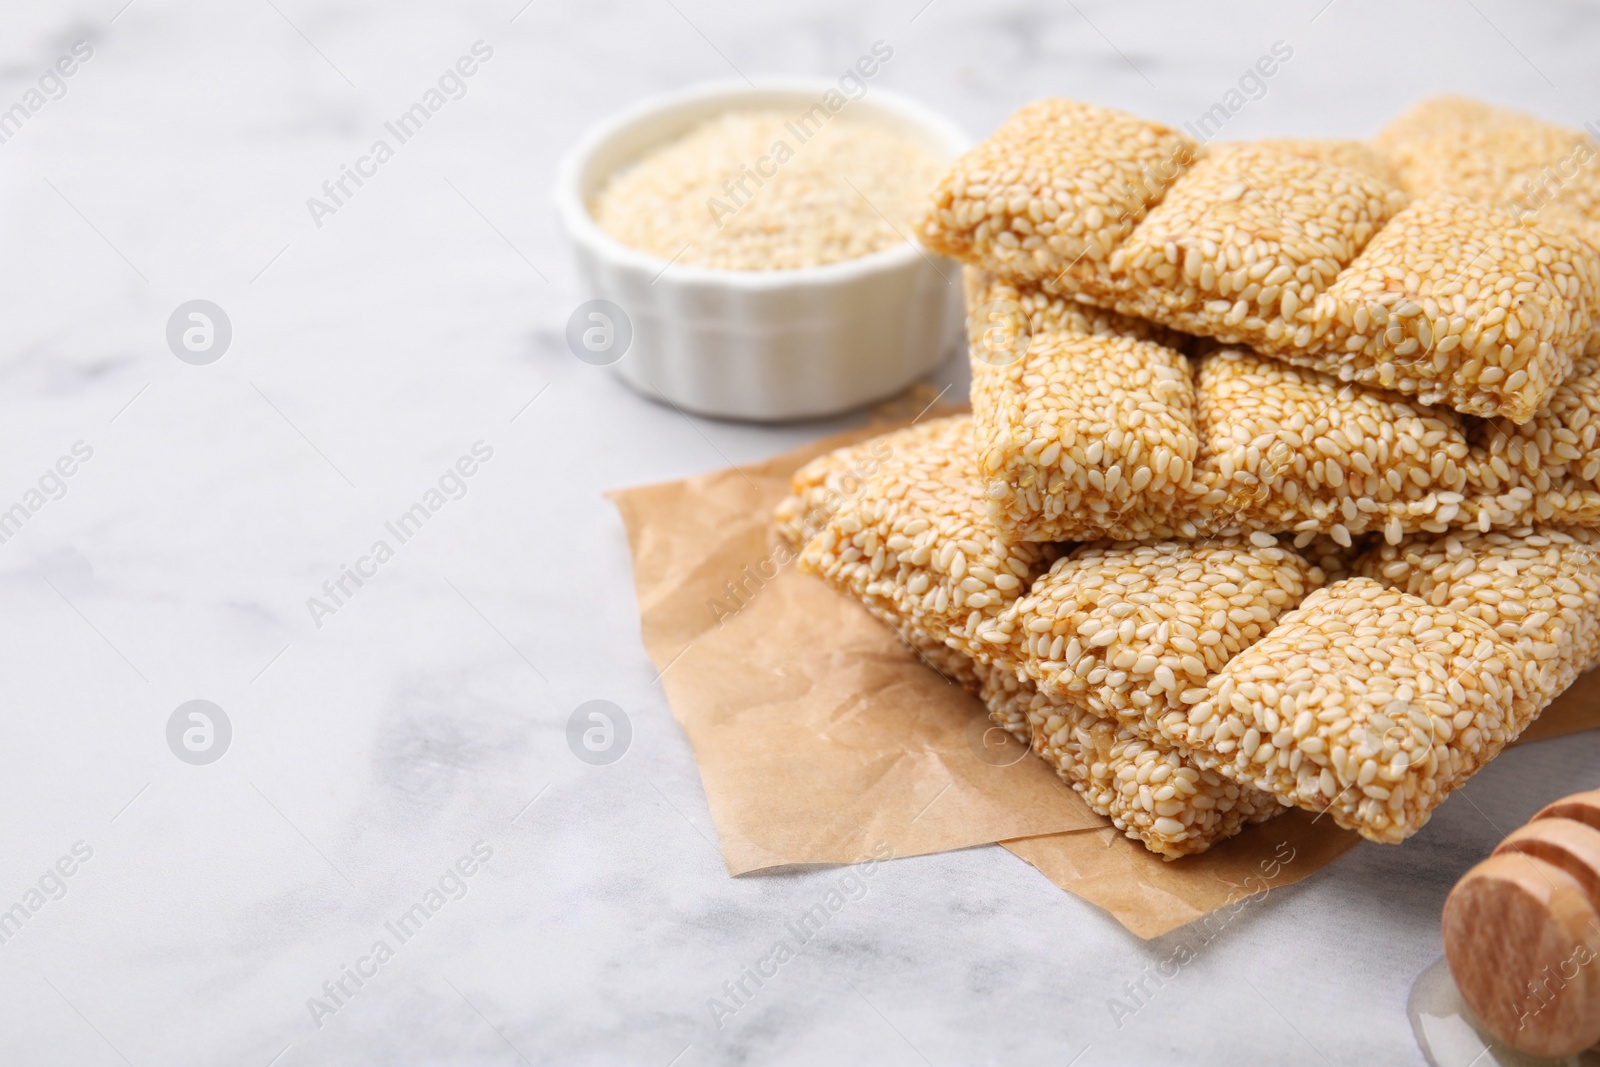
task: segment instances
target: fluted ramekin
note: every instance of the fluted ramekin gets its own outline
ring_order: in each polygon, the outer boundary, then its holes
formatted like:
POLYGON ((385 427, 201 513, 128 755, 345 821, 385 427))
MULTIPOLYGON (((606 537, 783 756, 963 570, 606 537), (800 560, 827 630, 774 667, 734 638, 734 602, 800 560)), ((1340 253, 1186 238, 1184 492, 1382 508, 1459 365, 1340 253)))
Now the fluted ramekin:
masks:
MULTIPOLYGON (((828 80, 767 80, 755 84, 715 83, 645 100, 596 126, 562 158, 554 197, 587 290, 585 298, 611 301, 625 311, 632 328, 631 344, 613 367, 637 391, 697 413, 735 419, 778 421, 833 414, 893 395, 940 364, 960 337, 961 299, 957 265, 910 243, 859 258, 813 268, 771 271, 733 271, 676 264, 626 246, 599 229, 588 206, 608 175, 719 112, 740 109, 806 110, 838 86, 828 80)), ((971 144, 960 129, 920 104, 885 89, 873 88, 845 106, 851 120, 881 123, 918 143, 942 164, 950 162, 971 144)))

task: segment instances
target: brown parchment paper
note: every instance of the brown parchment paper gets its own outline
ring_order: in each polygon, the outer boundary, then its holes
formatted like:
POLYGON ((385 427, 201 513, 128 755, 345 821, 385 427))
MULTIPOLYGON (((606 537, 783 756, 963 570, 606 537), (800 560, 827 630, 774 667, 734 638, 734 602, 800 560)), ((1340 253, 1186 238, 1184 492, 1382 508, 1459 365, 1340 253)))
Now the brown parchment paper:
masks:
MULTIPOLYGON (((874 856, 907 856, 998 842, 1064 889, 1107 911, 1134 934, 1148 939, 1229 907, 1257 892, 1299 881, 1325 866, 1360 840, 1324 819, 1296 810, 1252 828, 1200 855, 1167 862, 1125 837, 1013 740, 998 747, 979 702, 926 666, 883 625, 814 578, 798 574, 789 553, 772 539, 770 517, 793 472, 816 455, 884 430, 881 426, 821 441, 756 465, 607 494, 621 512, 631 547, 643 640, 676 717, 692 744, 727 868, 733 876, 783 865, 860 862, 874 856)), ((1581 678, 1523 737, 1534 741, 1600 725, 1600 671, 1581 678)))

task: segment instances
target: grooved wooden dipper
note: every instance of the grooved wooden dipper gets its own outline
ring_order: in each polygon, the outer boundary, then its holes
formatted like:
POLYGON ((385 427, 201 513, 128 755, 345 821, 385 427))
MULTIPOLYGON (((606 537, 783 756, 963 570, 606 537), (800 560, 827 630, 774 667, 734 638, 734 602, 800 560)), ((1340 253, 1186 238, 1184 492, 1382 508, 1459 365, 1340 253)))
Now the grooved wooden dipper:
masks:
POLYGON ((1455 886, 1446 901, 1442 923, 1446 959, 1458 989, 1478 1020, 1504 1043, 1520 1051, 1543 1056, 1569 1055, 1600 1043, 1600 789, 1564 798, 1542 809, 1530 822, 1509 835, 1487 859, 1470 870, 1455 886))

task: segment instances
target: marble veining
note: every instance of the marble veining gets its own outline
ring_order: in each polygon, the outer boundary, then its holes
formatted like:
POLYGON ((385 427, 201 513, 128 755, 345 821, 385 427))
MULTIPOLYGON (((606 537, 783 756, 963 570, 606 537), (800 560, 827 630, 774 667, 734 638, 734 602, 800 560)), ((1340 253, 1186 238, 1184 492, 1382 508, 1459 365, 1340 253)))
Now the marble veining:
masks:
MULTIPOLYGON (((1596 783, 1600 737, 1578 736, 1506 754, 1403 848, 1362 845, 1315 878, 1252 903, 1168 981, 1148 979, 1186 934, 1143 944, 997 847, 882 863, 832 919, 730 1014, 710 1007, 847 871, 808 869, 729 879, 720 860, 696 767, 639 643, 625 538, 601 491, 759 459, 861 420, 861 415, 777 428, 688 420, 571 357, 562 338, 581 293, 548 197, 557 155, 594 121, 646 94, 711 79, 836 72, 877 39, 896 50, 875 83, 915 95, 980 136, 1027 99, 1071 94, 1179 123, 1211 106, 1255 57, 1281 39, 1295 54, 1225 135, 1365 135, 1414 99, 1447 88, 1529 108, 1573 125, 1598 118, 1600 16, 1586 3, 1212 5, 871 0, 779 4, 702 0, 237 0, 11 0, 0 13, 0 113, 39 89, 39 106, 0 145, 0 512, 22 502, 28 517, 0 539, 0 909, 37 899, 0 943, 0 1064, 108 1065, 929 1063, 1420 1062, 1404 1011, 1411 980, 1439 954, 1438 912, 1451 881, 1546 800, 1596 783), (328 214, 307 206, 478 41, 493 52, 463 89, 328 214), (494 455, 330 615, 306 607, 479 441, 494 455), (629 751, 609 766, 581 762, 568 746, 567 717, 588 700, 611 700, 632 724, 629 751), (232 323, 228 351, 204 366, 174 358, 167 320, 187 300, 213 301, 232 323), (223 708, 233 735, 222 759, 194 766, 168 746, 173 709, 196 698, 223 708), (56 91, 45 75, 81 41, 93 52, 56 91), (58 484, 46 474, 81 441, 93 454, 58 484), (396 921, 436 895, 439 906, 396 934, 396 921)), ((965 381, 953 360, 939 384, 965 381)))

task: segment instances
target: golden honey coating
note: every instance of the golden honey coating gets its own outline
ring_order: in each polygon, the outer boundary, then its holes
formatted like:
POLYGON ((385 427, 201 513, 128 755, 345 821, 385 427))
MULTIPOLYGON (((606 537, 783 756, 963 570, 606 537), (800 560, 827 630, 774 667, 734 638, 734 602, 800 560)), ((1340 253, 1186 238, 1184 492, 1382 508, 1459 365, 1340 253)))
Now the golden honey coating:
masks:
POLYGON ((1389 161, 1401 186, 1416 195, 1424 191, 1446 193, 1501 206, 1521 217, 1533 217, 1546 224, 1570 226, 1586 234, 1591 243, 1600 243, 1600 168, 1594 167, 1600 148, 1584 131, 1565 128, 1516 111, 1458 97, 1437 97, 1418 104, 1383 129, 1372 146, 1389 161))
POLYGON ((1168 860, 1200 851, 1286 809, 1275 798, 1197 767, 1193 759, 1160 739, 1150 739, 1068 703, 1058 704, 1042 696, 1033 684, 1004 667, 982 664, 912 625, 894 627, 922 662, 954 684, 961 685, 985 704, 990 720, 1048 762, 1095 812, 1110 819, 1115 827, 1168 860))
POLYGON ((1189 362, 1181 354, 1157 344, 1115 336, 1045 333, 1032 337, 1024 353, 1001 366, 988 362, 989 350, 973 350, 972 387, 978 474, 983 481, 990 521, 1009 536, 1022 540, 1082 540, 1105 536, 1140 538, 1166 531, 1175 508, 1186 505, 1197 446, 1189 362))
POLYGON ((1163 719, 1162 734, 1228 778, 1269 792, 1286 802, 1331 816, 1335 822, 1377 842, 1398 842, 1422 827, 1438 804, 1525 728, 1543 704, 1529 697, 1529 676, 1537 672, 1484 621, 1358 576, 1312 593, 1264 638, 1232 659, 1207 682, 1205 698, 1163 719))
POLYGON ((1470 414, 1527 422, 1569 373, 1574 359, 1599 340, 1600 252, 1569 228, 1468 199, 1423 189, 1412 202, 1367 168, 1330 163, 1289 144, 1223 146, 1202 154, 1174 150, 1167 131, 1114 112, 1061 101, 1042 101, 1013 116, 994 136, 957 162, 918 231, 925 244, 1004 277, 1188 332, 1241 343, 1284 360, 1470 414), (1103 187, 1149 173, 1155 158, 1167 160, 1158 176, 1118 199, 1103 187))
POLYGON ((1572 373, 1530 421, 1519 425, 1506 419, 1487 420, 1476 429, 1468 464, 1470 507, 1482 515, 1479 529, 1529 522, 1600 525, 1600 357, 1587 356, 1578 360, 1572 373))
POLYGON ((898 431, 825 453, 801 467, 791 478, 789 494, 778 505, 774 513, 774 533, 788 546, 798 551, 842 509, 861 496, 869 480, 877 474, 881 462, 893 455, 897 442, 905 438, 905 431, 898 431))
POLYGON ((1511 531, 1486 533, 1466 532, 1408 537, 1398 545, 1382 545, 1361 557, 1355 571, 1434 605, 1484 622, 1525 661, 1538 666, 1540 673, 1532 695, 1541 702, 1554 698, 1582 672, 1600 664, 1600 532, 1584 528, 1530 527, 1511 531))
POLYGON ((1526 422, 1568 374, 1595 332, 1596 293, 1600 291, 1600 253, 1569 231, 1519 221, 1504 210, 1459 197, 1432 195, 1418 198, 1383 227, 1315 305, 1286 326, 1281 334, 1252 344, 1277 356, 1334 373, 1341 378, 1415 395, 1423 403, 1444 403, 1466 413, 1526 422))
POLYGON ((1047 294, 1036 286, 1015 284, 987 272, 969 266, 962 268, 969 344, 974 358, 996 365, 1004 364, 1023 350, 1017 344, 1045 333, 1083 334, 1093 336, 1118 336, 1157 343, 1177 351, 1185 351, 1194 339, 1150 321, 1113 312, 1063 296, 1047 294))
POLYGON ((855 496, 845 501, 800 552, 800 569, 824 579, 897 627, 914 627, 961 650, 979 649, 1003 612, 1058 555, 1052 545, 1011 540, 988 520, 972 442, 972 419, 967 415, 929 421, 887 436, 877 472, 855 496))
POLYGON ((1341 383, 1330 376, 1238 349, 1223 349, 1199 359, 1196 386, 1200 449, 1196 467, 1202 526, 1271 532, 1309 530, 1327 533, 1349 547, 1353 536, 1379 529, 1394 541, 1404 532, 1463 523, 1469 447, 1461 417, 1451 410, 1414 404, 1397 395, 1341 383))
POLYGON ((1258 534, 1248 538, 1142 543, 1105 543, 1082 546, 1056 562, 1008 612, 997 629, 1010 639, 1003 645, 995 644, 991 656, 1029 678, 1052 700, 1069 701, 1103 717, 1128 725, 1148 738, 1159 738, 1162 718, 1204 697, 1207 681, 1237 655, 1264 636, 1325 577, 1297 553, 1277 545, 1275 538, 1258 534))
MULTIPOLYGON (((990 721, 1003 729, 1036 755, 1043 755, 1040 748, 1035 747, 1036 734, 1029 714, 1039 696, 1031 682, 1017 677, 1015 673, 1003 666, 985 664, 969 659, 974 675, 979 682, 973 693, 984 703, 990 721)), ((1098 814, 1110 816, 1109 808, 1094 807, 1098 814)), ((1061 772, 1061 764, 1055 763, 1057 770, 1061 772)))
POLYGON ((992 721, 1024 739, 1098 813, 1109 818, 1117 829, 1167 860, 1198 853, 1250 826, 1280 813, 1286 808, 1272 796, 1207 771, 1169 744, 1140 737, 1136 732, 1068 703, 1051 702, 1030 683, 1003 669, 977 664, 981 695, 992 721))
POLYGON ((1389 160, 1373 146, 1358 140, 1330 138, 1268 138, 1245 143, 1276 153, 1288 154, 1360 172, 1388 186, 1405 188, 1389 160))
POLYGON ((1110 257, 1108 270, 1142 314, 1174 328, 1228 342, 1253 343, 1270 336, 1269 323, 1282 323, 1284 336, 1380 228, 1406 204, 1404 193, 1357 170, 1342 168, 1284 150, 1246 143, 1215 148, 1185 171, 1110 257))
POLYGON ((967 418, 959 417, 912 427, 825 457, 797 473, 789 514, 808 499, 830 517, 802 554, 802 568, 821 575, 898 631, 933 669, 984 698, 997 722, 1051 762, 1095 808, 1163 856, 1197 851, 1288 803, 1322 813, 1376 841, 1398 842, 1423 825, 1437 804, 1523 730, 1578 673, 1600 659, 1600 531, 1549 527, 1407 535, 1397 544, 1360 544, 1307 529, 1281 539, 1263 531, 1226 539, 1081 545, 1053 563, 1055 545, 1010 542, 987 521, 967 418), (878 467, 851 492, 863 455, 878 467))
POLYGON ((1104 261, 1198 150, 1194 143, 1172 129, 1117 111, 1058 98, 1031 102, 1010 117, 993 136, 961 157, 935 191, 932 205, 918 229, 918 236, 928 248, 1021 281, 1050 279, 1082 261, 1086 267, 1104 261))
POLYGON ((973 315, 972 372, 976 429, 993 520, 1019 539, 1163 538, 1308 531, 1326 534, 1348 544, 1366 532, 1379 532, 1392 544, 1405 534, 1468 527, 1485 530, 1537 522, 1597 525, 1600 517, 1600 357, 1585 357, 1529 422, 1468 419, 1450 409, 1240 349, 1211 347, 1204 355, 1184 360, 1168 348, 1140 349, 1112 335, 1121 317, 1111 313, 1078 314, 1076 302, 1045 296, 1036 288, 995 282, 977 289, 976 296, 994 296, 973 315), (1102 439, 1094 470, 1075 461, 1059 470, 1037 460, 1065 426, 1102 439), (1123 475, 1150 464, 1129 455, 1153 456, 1157 442, 1176 449, 1189 473, 1154 477, 1138 492, 1123 475), (1059 322, 1081 335, 1064 341, 1048 333, 1059 322), (1102 487, 1117 466, 1116 494, 1102 487), (1190 458, 1188 432, 1192 422, 1197 448, 1190 458), (1131 352, 1149 357, 1141 370, 1131 352), (1183 381, 1194 368, 1192 390, 1183 381))

